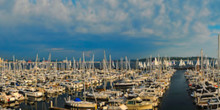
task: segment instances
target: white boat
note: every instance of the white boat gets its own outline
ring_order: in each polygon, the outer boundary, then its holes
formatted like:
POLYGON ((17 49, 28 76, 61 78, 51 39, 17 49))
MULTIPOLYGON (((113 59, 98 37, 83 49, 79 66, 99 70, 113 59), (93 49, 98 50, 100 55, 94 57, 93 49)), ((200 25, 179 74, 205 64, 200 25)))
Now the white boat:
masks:
POLYGON ((123 103, 125 103, 125 99, 121 98, 115 98, 117 99, 113 99, 109 100, 107 105, 102 108, 104 110, 128 110, 128 107, 123 103))
POLYGON ((33 88, 27 88, 23 90, 18 91, 25 95, 29 97, 37 97, 35 98, 39 97, 43 97, 44 96, 43 92, 37 90, 33 88))
POLYGON ((11 95, 7 94, 4 92, 0 92, 0 102, 6 103, 10 103, 16 101, 16 98, 11 95))
POLYGON ((15 97, 16 102, 17 101, 21 101, 25 100, 25 97, 16 90, 14 91, 9 91, 10 94, 14 97, 15 97))
POLYGON ((85 101, 81 101, 81 99, 77 98, 74 99, 76 100, 72 100, 69 98, 70 99, 65 99, 65 105, 75 108, 80 109, 92 109, 96 110, 97 108, 97 104, 92 102, 85 101))
POLYGON ((154 109, 152 103, 145 101, 144 101, 140 98, 139 97, 129 100, 127 100, 126 105, 128 108, 128 110, 153 110, 154 109))

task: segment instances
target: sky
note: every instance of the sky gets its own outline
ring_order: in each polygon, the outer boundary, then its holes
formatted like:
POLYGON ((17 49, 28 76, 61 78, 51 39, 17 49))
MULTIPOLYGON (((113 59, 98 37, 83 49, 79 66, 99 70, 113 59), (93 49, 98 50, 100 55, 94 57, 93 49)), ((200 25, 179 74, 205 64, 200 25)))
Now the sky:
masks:
POLYGON ((76 59, 82 56, 82 52, 85 52, 86 58, 91 58, 92 54, 95 54, 95 59, 103 59, 103 51, 105 50, 107 55, 111 54, 112 58, 116 59, 127 56, 131 59, 142 58, 153 56, 183 56, 199 56, 202 47, 205 55, 213 57, 217 57, 217 39, 220 29, 220 13, 219 0, 0 0, 0 56, 6 59, 12 59, 13 54, 17 59, 34 59, 38 52, 40 58, 47 58, 50 52, 52 55, 52 59, 62 59, 75 57, 76 59))

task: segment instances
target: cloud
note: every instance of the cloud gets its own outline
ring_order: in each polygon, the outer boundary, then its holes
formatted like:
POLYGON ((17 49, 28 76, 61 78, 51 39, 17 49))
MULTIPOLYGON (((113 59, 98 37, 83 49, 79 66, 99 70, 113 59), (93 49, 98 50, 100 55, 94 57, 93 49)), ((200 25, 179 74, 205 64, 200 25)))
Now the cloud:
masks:
POLYGON ((64 48, 52 48, 48 50, 54 51, 57 51, 64 50, 64 48))
MULTIPOLYGON (((220 29, 209 29, 209 25, 219 25, 220 20, 219 18, 220 14, 215 12, 220 10, 219 6, 217 5, 216 1, 186 0, 130 0, 122 1, 114 0, 73 0, 48 0, 24 0, 0 0, 0 35, 2 39, 7 39, 10 45, 17 41, 21 44, 25 42, 22 39, 37 45, 43 45, 42 48, 49 48, 50 51, 54 51, 61 52, 65 51, 70 53, 76 51, 75 47, 81 50, 84 45, 81 44, 92 42, 93 40, 97 41, 93 45, 98 45, 100 41, 119 39, 122 41, 127 41, 125 44, 129 44, 131 41, 138 42, 143 45, 135 45, 137 48, 146 46, 146 49, 153 51, 149 48, 153 45, 160 50, 164 45, 164 52, 169 49, 178 51, 178 48, 173 49, 173 46, 181 47, 184 53, 189 48, 187 47, 193 46, 192 51, 187 53, 192 55, 193 51, 200 50, 201 46, 207 46, 214 41, 213 35, 218 33, 220 29), (145 44, 146 41, 151 41, 154 43, 145 44), (62 48, 50 48, 52 47, 64 47, 62 48), (13 41, 9 41, 10 38, 13 41)), ((96 46, 95 49, 104 49, 100 46, 96 46)), ((126 45, 122 48, 125 50, 127 48, 126 45)), ((118 43, 118 47, 124 44, 118 43)), ((94 49, 87 50, 85 51, 96 50, 94 49)), ((175 52, 171 52, 168 54, 172 54, 175 52)), ((176 52, 182 55, 181 52, 176 52)))
POLYGON ((44 49, 45 51, 50 52, 59 52, 70 53, 77 52, 75 50, 62 48, 50 48, 48 49, 44 49))
MULTIPOLYGON (((4 18, 4 22, 8 23, 13 26, 16 25, 19 27, 25 24, 31 26, 35 25, 43 27, 51 31, 58 31, 60 30, 68 32, 72 34, 75 33, 105 34, 120 33, 133 36, 133 34, 138 34, 142 37, 149 35, 144 35, 145 33, 149 34, 153 34, 162 37, 171 38, 173 37, 172 33, 166 33, 172 31, 176 31, 181 34, 184 32, 184 34, 190 33, 188 31, 193 21, 198 17, 206 17, 211 14, 207 5, 207 1, 201 2, 201 3, 185 1, 183 4, 177 4, 177 7, 170 5, 172 2, 161 0, 153 1, 155 0, 132 0, 124 1, 110 0, 97 1, 95 0, 83 1, 75 0, 74 4, 71 0, 65 0, 65 2, 61 0, 38 0, 34 3, 29 0, 12 0, 13 4, 11 11, 7 11, 3 10, 0 11, 4 16, 0 17, 4 18), (201 7, 196 4, 205 4, 201 7), (154 30, 158 32, 152 31, 154 30)), ((201 22, 205 24, 207 23, 201 22)))

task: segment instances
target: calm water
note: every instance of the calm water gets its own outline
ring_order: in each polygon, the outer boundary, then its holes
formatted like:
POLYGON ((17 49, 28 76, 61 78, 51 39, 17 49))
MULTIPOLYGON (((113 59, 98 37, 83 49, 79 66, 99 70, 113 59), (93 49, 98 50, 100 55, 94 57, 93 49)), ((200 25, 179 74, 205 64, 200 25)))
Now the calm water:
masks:
POLYGON ((69 95, 65 93, 65 94, 60 95, 58 96, 54 96, 50 98, 36 99, 34 99, 27 101, 24 102, 19 105, 20 107, 19 107, 15 110, 19 110, 19 108, 21 108, 21 110, 48 110, 50 106, 50 102, 53 101, 53 105, 57 107, 64 107, 64 97, 68 97, 69 95))
POLYGON ((186 80, 184 76, 184 71, 180 70, 182 71, 177 71, 173 76, 171 82, 170 88, 167 90, 163 98, 162 99, 161 106, 159 110, 196 110, 196 106, 193 104, 192 99, 189 95, 187 91, 188 86, 187 85, 186 80))
MULTIPOLYGON (((177 71, 172 78, 170 87, 166 92, 163 98, 162 98, 159 110, 196 110, 196 106, 195 105, 194 106, 191 98, 188 94, 187 89, 187 84, 184 75, 184 71, 177 71)), ((24 102, 23 102, 15 109, 18 110, 21 108, 23 110, 48 110, 48 109, 50 106, 50 101, 53 101, 53 105, 57 107, 64 107, 64 98, 71 96, 72 100, 75 97, 79 97, 81 94, 77 92, 73 93, 73 92, 70 93, 73 95, 68 95, 68 93, 63 94, 58 96, 51 96, 51 98, 37 99, 34 100, 36 101, 31 100, 24 102)))

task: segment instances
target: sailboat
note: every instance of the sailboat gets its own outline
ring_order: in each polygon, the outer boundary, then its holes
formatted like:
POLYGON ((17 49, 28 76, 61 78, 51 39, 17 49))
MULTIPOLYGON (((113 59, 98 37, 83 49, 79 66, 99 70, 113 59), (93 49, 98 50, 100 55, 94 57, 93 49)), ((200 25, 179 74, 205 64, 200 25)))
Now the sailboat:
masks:
POLYGON ((138 62, 140 63, 138 64, 140 68, 143 68, 143 66, 142 62, 138 62))
POLYGON ((181 66, 185 66, 185 62, 181 59, 179 64, 180 68, 181 66))
POLYGON ((215 63, 215 65, 218 65, 218 60, 216 60, 215 63))
POLYGON ((156 56, 154 62, 155 67, 156 66, 159 65, 159 61, 158 63, 156 56))
MULTIPOLYGON (((111 63, 110 63, 109 64, 109 68, 107 68, 107 64, 105 63, 107 63, 105 53, 104 51, 103 67, 104 76, 103 74, 104 84, 104 88, 103 86, 104 91, 99 92, 87 93, 87 97, 91 99, 95 99, 96 98, 98 100, 104 101, 108 101, 111 96, 118 96, 122 94, 122 92, 120 91, 110 90, 106 90, 107 79, 108 80, 110 80, 110 84, 113 89, 112 80, 113 80, 112 76, 108 76, 110 77, 106 76, 111 73, 111 63)), ((111 56, 109 56, 110 61, 111 62, 111 56)), ((117 82, 116 85, 118 84, 117 82)))
POLYGON ((196 66, 200 65, 200 61, 198 57, 196 64, 196 66))
POLYGON ((38 64, 38 53, 36 56, 35 67, 33 69, 32 71, 31 69, 32 73, 35 72, 35 78, 36 76, 35 82, 35 86, 33 87, 21 88, 20 91, 22 93, 25 95, 29 96, 30 97, 37 97, 35 98, 39 97, 43 97, 44 96, 43 92, 40 91, 36 89, 37 83, 37 71, 39 71, 38 64))
POLYGON ((145 62, 144 61, 143 68, 145 69, 147 67, 145 62))
POLYGON ((193 61, 191 61, 191 65, 194 65, 193 61))

